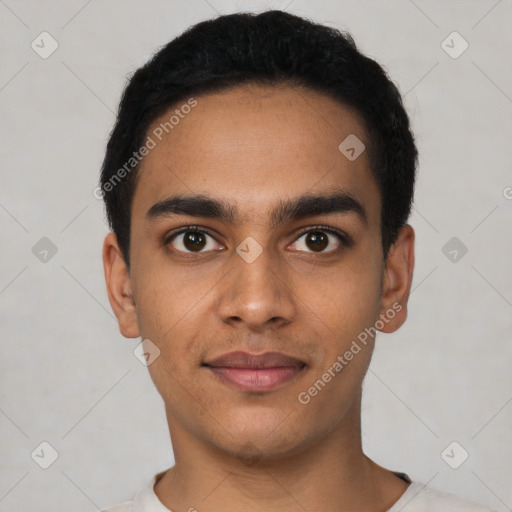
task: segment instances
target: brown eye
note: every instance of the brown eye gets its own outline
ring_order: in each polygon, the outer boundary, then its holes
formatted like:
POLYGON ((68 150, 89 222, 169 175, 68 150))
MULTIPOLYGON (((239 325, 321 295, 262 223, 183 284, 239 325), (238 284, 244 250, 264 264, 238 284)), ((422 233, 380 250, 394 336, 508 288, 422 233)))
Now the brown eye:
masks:
POLYGON ((185 233, 184 232, 183 243, 186 248, 191 251, 199 251, 203 249, 206 245, 206 241, 204 235, 199 232, 195 232, 189 231, 185 233))
POLYGON ((328 253, 333 252, 346 245, 350 245, 344 236, 333 229, 321 228, 311 229, 302 232, 293 244, 293 248, 296 250, 313 253, 328 253))
POLYGON ((216 246, 215 240, 210 235, 203 231, 189 228, 173 235, 165 243, 170 243, 178 252, 193 253, 205 252, 210 250, 214 250, 216 246))
POLYGON ((307 233, 305 242, 307 246, 311 249, 315 251, 323 251, 327 246, 329 242, 327 235, 325 233, 318 231, 307 233))

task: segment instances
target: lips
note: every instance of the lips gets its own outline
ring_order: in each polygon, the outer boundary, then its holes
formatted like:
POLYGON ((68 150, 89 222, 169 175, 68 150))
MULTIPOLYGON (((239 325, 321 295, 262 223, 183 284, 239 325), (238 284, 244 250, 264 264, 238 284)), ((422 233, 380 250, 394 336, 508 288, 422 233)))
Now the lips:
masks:
POLYGON ((270 391, 290 381, 303 372, 307 365, 303 361, 283 353, 271 352, 255 355, 246 352, 238 351, 229 353, 206 362, 202 365, 223 382, 245 391, 261 392, 270 391))

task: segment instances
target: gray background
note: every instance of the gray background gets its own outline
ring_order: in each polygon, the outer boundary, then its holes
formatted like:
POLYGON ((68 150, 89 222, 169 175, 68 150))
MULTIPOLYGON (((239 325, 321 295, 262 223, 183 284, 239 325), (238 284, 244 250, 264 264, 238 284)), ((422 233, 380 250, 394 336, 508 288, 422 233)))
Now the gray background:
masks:
POLYGON ((421 154, 414 214, 410 220, 417 233, 417 260, 408 323, 394 335, 380 335, 365 386, 363 410, 363 440, 366 453, 384 467, 407 472, 413 479, 504 511, 512 508, 512 320, 511 223, 512 206, 511 143, 512 138, 511 1, 305 1, 243 2, 212 0, 170 1, 82 0, 70 1, 0 0, 1 67, 0 71, 1 149, 0 215, 2 248, 0 252, 1 364, 0 409, 1 452, 0 511, 92 511, 131 497, 152 475, 174 463, 162 403, 145 368, 132 354, 140 340, 121 337, 106 297, 100 249, 107 230, 101 202, 93 196, 105 146, 126 76, 147 60, 156 49, 197 21, 233 11, 279 8, 352 32, 360 48, 383 64, 402 91, 421 154), (60 46, 45 60, 31 48, 32 40, 47 52, 51 41, 37 36, 47 30, 60 46), (51 461, 51 449, 39 446, 45 440, 58 452, 58 458, 45 470, 37 464, 51 461), (42 259, 46 236, 58 249, 42 259), (470 457, 455 470, 446 463, 460 462, 465 449, 470 457), (465 42, 451 33, 456 30, 470 47, 455 59, 465 42), (459 443, 446 457, 441 454, 452 441, 459 443), (442 249, 453 236, 455 245, 442 249))

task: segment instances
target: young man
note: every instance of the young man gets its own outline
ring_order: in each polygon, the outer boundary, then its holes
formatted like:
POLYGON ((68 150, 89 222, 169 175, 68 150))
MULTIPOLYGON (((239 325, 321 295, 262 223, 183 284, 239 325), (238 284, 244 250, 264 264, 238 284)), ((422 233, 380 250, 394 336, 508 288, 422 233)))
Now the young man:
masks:
POLYGON ((101 187, 112 232, 105 238, 103 254, 108 296, 124 337, 141 337, 150 375, 164 402, 176 465, 152 477, 135 498, 108 510, 142 512, 323 511, 483 511, 488 509, 436 491, 373 462, 362 452, 360 414, 362 383, 371 359, 376 331, 393 332, 405 322, 414 264, 414 232, 407 222, 413 196, 417 153, 398 91, 378 64, 358 52, 350 36, 280 11, 271 11, 258 15, 234 14, 196 25, 164 47, 132 77, 124 93, 103 164, 101 187))

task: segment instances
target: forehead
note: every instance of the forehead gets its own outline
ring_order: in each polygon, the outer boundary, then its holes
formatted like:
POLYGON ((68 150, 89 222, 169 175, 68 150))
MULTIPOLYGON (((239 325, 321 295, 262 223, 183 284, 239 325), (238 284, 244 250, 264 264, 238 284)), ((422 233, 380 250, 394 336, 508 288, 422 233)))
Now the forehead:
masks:
POLYGON ((362 120, 354 110, 322 94, 303 88, 244 85, 225 91, 195 97, 196 106, 183 108, 187 100, 172 107, 152 124, 147 134, 155 144, 142 161, 132 206, 133 218, 142 217, 153 204, 173 195, 203 195, 217 198, 232 203, 242 218, 255 220, 260 216, 263 223, 271 203, 309 193, 318 194, 325 190, 342 189, 359 201, 367 204, 368 216, 377 218, 380 211, 380 198, 376 184, 371 174, 368 156, 365 150, 354 160, 349 160, 338 147, 348 137, 356 137, 368 148, 369 142, 362 120))

